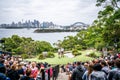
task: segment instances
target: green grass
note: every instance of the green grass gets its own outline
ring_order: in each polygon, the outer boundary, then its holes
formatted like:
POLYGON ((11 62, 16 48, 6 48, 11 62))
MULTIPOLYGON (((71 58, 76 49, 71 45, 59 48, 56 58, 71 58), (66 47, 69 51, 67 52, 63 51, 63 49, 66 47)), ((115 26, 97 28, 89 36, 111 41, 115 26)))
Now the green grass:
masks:
MULTIPOLYGON (((40 61, 37 57, 35 58, 27 59, 25 60, 30 61, 43 62, 48 62, 50 64, 67 64, 69 61, 70 63, 76 61, 81 61, 85 62, 86 61, 92 60, 95 58, 88 57, 87 58, 86 53, 90 53, 94 51, 91 50, 87 50, 83 51, 79 51, 83 54, 78 56, 77 56, 73 58, 63 57, 65 58, 60 58, 59 60, 58 55, 59 54, 55 53, 54 52, 55 56, 54 58, 48 58, 41 60, 40 61)), ((101 53, 98 52, 94 52, 99 55, 101 53)))

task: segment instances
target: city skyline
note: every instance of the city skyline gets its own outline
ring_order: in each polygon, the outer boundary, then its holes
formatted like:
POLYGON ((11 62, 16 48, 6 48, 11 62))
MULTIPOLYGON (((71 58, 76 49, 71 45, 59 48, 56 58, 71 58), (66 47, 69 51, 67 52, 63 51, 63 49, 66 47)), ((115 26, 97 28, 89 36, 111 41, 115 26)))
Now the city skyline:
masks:
POLYGON ((87 24, 82 22, 75 22, 66 26, 67 25, 59 25, 52 22, 47 21, 41 22, 38 20, 34 19, 33 21, 29 20, 24 20, 26 21, 21 20, 23 21, 14 22, 14 21, 9 24, 3 23, 5 24, 0 24, 0 28, 41 28, 39 27, 44 28, 52 28, 55 27, 53 28, 57 27, 55 28, 60 27, 68 27, 76 25, 78 27, 82 26, 86 27, 90 25, 87 24))
POLYGON ((62 25, 67 25, 71 24, 75 22, 83 22, 87 24, 91 24, 97 17, 97 12, 103 8, 97 7, 95 6, 96 2, 96 0, 59 0, 61 1, 55 0, 1 0, 0 7, 1 11, 0 9, 1 16, 0 14, 0 24, 7 23, 5 24, 9 24, 13 21, 16 22, 23 20, 32 20, 36 19, 42 22, 45 21, 51 21, 55 23, 55 24, 62 25))

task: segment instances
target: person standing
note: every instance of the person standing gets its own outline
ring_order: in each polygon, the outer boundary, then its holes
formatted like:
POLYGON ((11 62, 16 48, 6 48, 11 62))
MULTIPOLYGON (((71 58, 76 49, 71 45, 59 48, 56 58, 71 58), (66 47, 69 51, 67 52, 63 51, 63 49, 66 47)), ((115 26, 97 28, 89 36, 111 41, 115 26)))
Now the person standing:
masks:
POLYGON ((108 74, 110 70, 110 69, 105 61, 104 60, 100 62, 100 63, 102 67, 101 71, 103 71, 107 76, 108 74))
POLYGON ((20 79, 21 80, 36 80, 33 78, 31 78, 31 73, 32 71, 29 67, 26 71, 26 76, 22 76, 20 79))
POLYGON ((98 63, 97 63, 93 66, 93 70, 91 74, 90 75, 90 80, 107 80, 107 76, 102 70, 102 66, 98 63))
POLYGON ((102 50, 104 58, 105 57, 106 57, 108 53, 107 50, 107 48, 103 48, 102 50))
POLYGON ((83 80, 89 80, 91 74, 93 70, 93 64, 89 64, 86 71, 85 72, 82 77, 83 80))
POLYGON ((60 59, 61 55, 61 49, 58 49, 58 56, 60 59))
POLYGON ((116 59, 115 62, 116 68, 117 66, 117 70, 118 71, 114 72, 114 76, 113 76, 112 80, 120 80, 120 59, 116 59))
POLYGON ((19 80, 20 76, 17 71, 16 68, 16 64, 14 64, 10 67, 12 68, 7 72, 7 76, 12 80, 19 80))
POLYGON ((6 70, 5 66, 0 64, 0 80, 12 80, 10 78, 6 76, 6 70))
POLYGON ((61 48, 61 57, 64 57, 64 48, 61 48))
POLYGON ((73 71, 71 76, 71 80, 82 80, 82 77, 85 71, 83 67, 82 67, 80 62, 77 62, 77 66, 73 71))

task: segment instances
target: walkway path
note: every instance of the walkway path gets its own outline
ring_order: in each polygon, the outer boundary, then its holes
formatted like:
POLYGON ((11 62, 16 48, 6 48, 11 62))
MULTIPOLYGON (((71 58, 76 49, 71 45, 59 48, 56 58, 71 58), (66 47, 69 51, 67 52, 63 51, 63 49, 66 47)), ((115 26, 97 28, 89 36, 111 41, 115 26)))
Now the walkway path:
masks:
POLYGON ((65 72, 63 73, 59 73, 57 80, 68 80, 68 74, 67 76, 65 72))
POLYGON ((69 58, 73 58, 75 56, 71 53, 68 53, 64 54, 64 55, 69 58))

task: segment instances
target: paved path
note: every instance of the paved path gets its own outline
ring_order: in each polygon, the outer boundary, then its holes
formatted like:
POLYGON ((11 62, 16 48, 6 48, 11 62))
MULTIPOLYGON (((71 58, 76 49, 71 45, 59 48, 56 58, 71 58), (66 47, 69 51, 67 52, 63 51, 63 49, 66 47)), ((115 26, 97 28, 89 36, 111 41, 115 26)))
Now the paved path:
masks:
POLYGON ((59 73, 57 80, 68 80, 68 74, 67 76, 65 72, 63 73, 59 73))
POLYGON ((75 56, 71 53, 68 53, 64 54, 64 55, 69 58, 73 58, 75 56))

